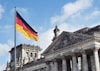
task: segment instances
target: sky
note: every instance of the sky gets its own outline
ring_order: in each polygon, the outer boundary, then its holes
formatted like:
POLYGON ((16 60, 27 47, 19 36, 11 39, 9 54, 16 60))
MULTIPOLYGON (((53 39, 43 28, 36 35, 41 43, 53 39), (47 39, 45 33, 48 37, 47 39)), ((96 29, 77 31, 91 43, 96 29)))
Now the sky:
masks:
POLYGON ((42 52, 49 46, 52 41, 54 35, 53 30, 55 28, 56 24, 60 30, 60 34, 63 31, 73 32, 81 28, 87 27, 91 27, 90 28, 95 26, 100 25, 100 0, 0 0, 0 71, 4 70, 6 66, 7 60, 9 63, 10 59, 10 55, 9 52, 14 45, 14 29, 15 19, 15 15, 14 11, 16 6, 16 9, 24 19, 24 20, 28 22, 28 24, 38 32, 39 37, 39 41, 37 42, 36 42, 33 40, 27 40, 21 33, 17 32, 16 33, 16 43, 17 45, 22 44, 38 45, 39 46, 43 49, 42 52))

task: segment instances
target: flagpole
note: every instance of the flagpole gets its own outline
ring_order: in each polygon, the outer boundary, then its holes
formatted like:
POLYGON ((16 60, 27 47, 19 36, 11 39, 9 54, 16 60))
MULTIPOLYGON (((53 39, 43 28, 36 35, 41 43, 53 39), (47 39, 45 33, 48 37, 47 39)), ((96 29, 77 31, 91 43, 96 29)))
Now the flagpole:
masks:
POLYGON ((14 27, 14 71, 16 71, 16 7, 13 9, 15 9, 14 12, 15 12, 15 16, 14 27))

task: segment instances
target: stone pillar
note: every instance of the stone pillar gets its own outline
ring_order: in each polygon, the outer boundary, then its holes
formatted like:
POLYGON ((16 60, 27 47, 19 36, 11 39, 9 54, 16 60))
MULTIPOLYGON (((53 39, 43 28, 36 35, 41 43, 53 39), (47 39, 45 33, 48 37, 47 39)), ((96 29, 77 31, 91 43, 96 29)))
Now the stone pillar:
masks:
POLYGON ((50 71, 54 71, 54 66, 53 62, 50 62, 50 69, 51 67, 50 71))
POLYGON ((95 49, 94 52, 94 57, 95 63, 96 71, 100 71, 99 60, 98 49, 95 49))
POLYGON ((72 58, 72 71, 78 71, 77 63, 76 59, 77 60, 75 55, 73 55, 72 58))
POLYGON ((46 71, 49 71, 49 65, 46 66, 46 71))
POLYGON ((47 64, 46 67, 46 71, 50 71, 50 67, 49 62, 45 63, 47 64))
POLYGON ((87 56, 85 52, 86 51, 83 51, 82 56, 82 71, 88 71, 88 65, 87 60, 87 56))
POLYGON ((62 71, 67 71, 67 67, 66 60, 64 57, 62 60, 62 71))
POLYGON ((43 71, 46 71, 46 67, 45 68, 44 66, 43 71))
POLYGON ((58 71, 58 64, 56 60, 54 62, 54 68, 53 66, 54 70, 54 71, 58 71))
POLYGON ((36 70, 39 71, 41 71, 41 69, 36 70))
POLYGON ((94 71, 95 71, 95 67, 94 56, 92 55, 90 56, 91 64, 91 70, 94 71))

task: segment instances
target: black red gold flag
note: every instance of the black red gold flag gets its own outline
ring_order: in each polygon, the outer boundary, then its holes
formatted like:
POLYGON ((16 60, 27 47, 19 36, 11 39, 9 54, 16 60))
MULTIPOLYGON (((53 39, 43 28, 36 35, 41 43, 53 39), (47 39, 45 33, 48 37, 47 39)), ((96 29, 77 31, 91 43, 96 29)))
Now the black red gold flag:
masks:
POLYGON ((36 31, 24 20, 18 12, 16 12, 16 30, 17 30, 25 35, 26 38, 31 39, 35 39, 33 40, 38 41, 38 35, 36 31))

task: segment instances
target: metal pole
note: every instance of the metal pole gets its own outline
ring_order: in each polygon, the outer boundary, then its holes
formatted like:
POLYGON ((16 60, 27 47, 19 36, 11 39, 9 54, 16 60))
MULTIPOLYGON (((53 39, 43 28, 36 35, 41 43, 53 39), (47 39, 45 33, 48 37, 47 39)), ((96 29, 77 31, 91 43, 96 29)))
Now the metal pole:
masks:
POLYGON ((14 71, 16 71, 16 6, 15 8, 15 16, 14 29, 14 71))

